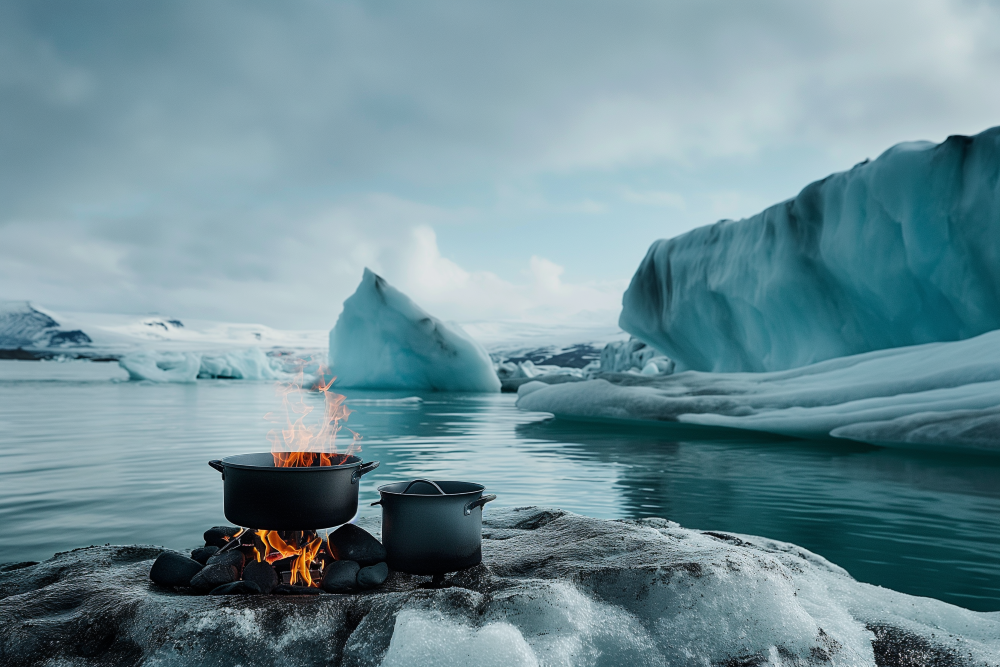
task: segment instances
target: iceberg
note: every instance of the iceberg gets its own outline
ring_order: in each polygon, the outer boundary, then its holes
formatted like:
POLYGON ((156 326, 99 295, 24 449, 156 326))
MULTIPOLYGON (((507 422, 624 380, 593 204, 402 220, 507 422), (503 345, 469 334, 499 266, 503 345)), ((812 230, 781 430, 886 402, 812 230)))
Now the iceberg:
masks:
POLYGON ((419 389, 443 391, 499 392, 500 383, 489 356, 483 348, 457 325, 443 322, 429 314, 375 273, 365 268, 361 283, 355 293, 345 301, 343 311, 330 333, 329 360, 338 386, 380 389, 419 389))
POLYGON ((972 136, 952 136, 940 144, 918 142, 895 145, 876 159, 808 185, 795 197, 741 221, 725 220, 652 245, 624 295, 620 327, 676 361, 678 370, 727 372, 787 370, 838 357, 925 343, 964 340, 1000 327, 1000 127, 972 136))
POLYGON ((897 348, 838 358, 791 370, 763 373, 709 373, 689 371, 658 377, 626 373, 602 374, 600 378, 574 384, 549 386, 529 382, 520 388, 517 406, 523 410, 547 412, 563 418, 651 421, 753 430, 804 438, 844 438, 881 445, 905 447, 948 447, 1000 453, 1000 331, 992 331, 967 340, 897 348))

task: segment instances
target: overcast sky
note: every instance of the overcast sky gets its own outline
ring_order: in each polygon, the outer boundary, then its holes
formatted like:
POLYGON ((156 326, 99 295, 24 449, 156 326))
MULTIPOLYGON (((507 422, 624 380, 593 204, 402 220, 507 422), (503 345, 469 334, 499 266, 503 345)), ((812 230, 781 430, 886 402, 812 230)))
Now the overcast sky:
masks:
POLYGON ((901 141, 971 134, 1000 123, 1000 2, 939 0, 504 2, 250 2, 90 2, 33 0, 0 5, 0 299, 29 299, 53 309, 166 315, 262 323, 281 328, 329 328, 367 265, 441 317, 464 321, 490 318, 613 323, 627 282, 651 242, 723 218, 742 218, 793 195, 808 182, 848 167, 901 141))

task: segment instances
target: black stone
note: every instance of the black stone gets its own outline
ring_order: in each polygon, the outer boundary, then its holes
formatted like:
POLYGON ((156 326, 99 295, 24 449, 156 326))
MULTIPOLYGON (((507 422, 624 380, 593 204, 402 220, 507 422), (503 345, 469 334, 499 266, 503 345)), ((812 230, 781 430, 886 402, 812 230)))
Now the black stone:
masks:
POLYGON ((326 591, 332 593, 346 593, 354 591, 357 587, 357 578, 360 568, 359 563, 349 560, 340 560, 332 563, 328 566, 325 572, 320 586, 326 591))
POLYGON ((216 526, 204 532, 205 546, 212 546, 221 547, 228 543, 229 540, 224 538, 231 538, 240 532, 240 528, 228 526, 216 526))
POLYGON ((217 564, 230 565, 236 568, 238 573, 242 571, 245 561, 244 554, 236 549, 221 553, 217 553, 208 559, 207 565, 215 565, 217 564))
POLYGON ((187 586, 191 585, 192 578, 199 574, 203 568, 202 564, 179 553, 169 551, 165 551, 158 556, 152 565, 149 575, 152 582, 165 586, 187 586))
POLYGON ((360 569, 357 575, 357 582, 358 586, 364 589, 374 588, 385 582, 388 577, 389 572, 387 564, 383 562, 378 564, 360 569))
POLYGON ((333 555, 340 561, 354 561, 363 567, 373 565, 386 560, 386 551, 383 545, 373 536, 363 529, 353 524, 345 524, 332 533, 329 537, 329 542, 333 555))
POLYGON ((190 586, 202 592, 208 592, 223 584, 229 583, 238 580, 238 574, 236 568, 230 565, 218 564, 207 566, 203 569, 190 580, 190 586))
POLYGON ((211 590, 210 595, 259 595, 264 591, 254 582, 242 580, 244 581, 237 581, 221 585, 211 590))
POLYGON ((219 551, 219 547, 213 546, 201 547, 196 549, 191 552, 191 558, 203 564, 207 563, 207 561, 219 551))
POLYGON ((243 569, 243 580, 255 583, 265 594, 269 594, 281 583, 277 573, 271 565, 265 562, 252 561, 243 569))
POLYGON ((277 595, 317 595, 321 593, 320 589, 314 587, 310 587, 287 584, 281 584, 273 589, 272 594, 277 595))

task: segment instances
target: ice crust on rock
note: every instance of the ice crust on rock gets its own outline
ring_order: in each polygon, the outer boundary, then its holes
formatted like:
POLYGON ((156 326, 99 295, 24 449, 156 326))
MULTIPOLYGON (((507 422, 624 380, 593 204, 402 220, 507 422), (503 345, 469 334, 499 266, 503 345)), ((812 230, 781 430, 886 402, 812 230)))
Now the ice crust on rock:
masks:
POLYGON ((395 573, 378 589, 350 594, 318 595, 306 601, 282 596, 191 596, 150 585, 149 568, 162 547, 94 547, 61 553, 42 563, 0 574, 0 662, 9 667, 90 663, 125 665, 249 664, 377 666, 408 665, 652 666, 693 665, 997 666, 1000 653, 1000 613, 973 612, 932 599, 913 597, 855 581, 839 567, 795 545, 739 534, 688 530, 663 519, 616 521, 592 519, 549 508, 490 509, 484 517, 483 565, 451 576, 451 588, 422 589, 428 578, 395 573))
POLYGON ((598 379, 570 385, 548 386, 532 384, 521 387, 517 404, 520 409, 552 413, 563 418, 589 418, 671 422, 746 429, 807 438, 841 437, 883 445, 966 448, 1000 453, 1000 331, 992 331, 967 340, 890 349, 834 359, 797 369, 767 373, 704 373, 691 370, 665 377, 644 377, 632 374, 607 374, 598 379))
POLYGON ((405 295, 370 270, 366 269, 356 292, 344 302, 344 308, 335 326, 330 332, 329 357, 333 373, 337 378, 337 386, 380 389, 418 389, 443 391, 498 392, 501 386, 489 356, 483 348, 456 324, 445 323, 426 312, 405 295))
POLYGON ((874 160, 808 185, 794 198, 741 221, 725 220, 652 245, 624 295, 620 326, 676 361, 679 369, 723 372, 784 370, 842 356, 925 343, 966 339, 1000 327, 1000 127, 972 136, 952 136, 939 145, 923 142, 898 144, 874 160))

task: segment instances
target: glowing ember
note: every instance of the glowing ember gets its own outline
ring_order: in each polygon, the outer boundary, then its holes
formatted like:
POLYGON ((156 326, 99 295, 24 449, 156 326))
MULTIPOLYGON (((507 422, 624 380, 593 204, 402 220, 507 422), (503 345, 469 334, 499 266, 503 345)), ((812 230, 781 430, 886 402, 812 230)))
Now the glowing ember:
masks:
MULTIPOLYGON (((321 381, 313 387, 323 393, 325 410, 322 420, 317 423, 307 424, 307 417, 314 411, 314 406, 306 402, 308 392, 303 389, 305 361, 300 361, 296 379, 290 382, 277 384, 277 393, 282 397, 285 427, 270 431, 267 436, 272 445, 272 453, 276 467, 302 467, 339 465, 349 456, 360 450, 358 443, 361 436, 347 428, 353 437, 345 453, 338 453, 337 436, 351 412, 344 404, 346 397, 329 390, 336 377, 327 382, 321 381)), ((321 366, 319 376, 324 379, 329 370, 321 366)), ((264 418, 275 422, 274 413, 268 413, 264 418)))
MULTIPOLYGON (((313 579, 313 566, 325 545, 325 540, 313 531, 295 531, 283 536, 277 531, 258 530, 255 534, 259 540, 254 540, 254 549, 258 562, 263 561, 272 564, 276 561, 286 558, 294 557, 291 566, 291 585, 318 586, 319 582, 313 579)), ((322 571, 322 561, 320 564, 319 571, 322 571)))

